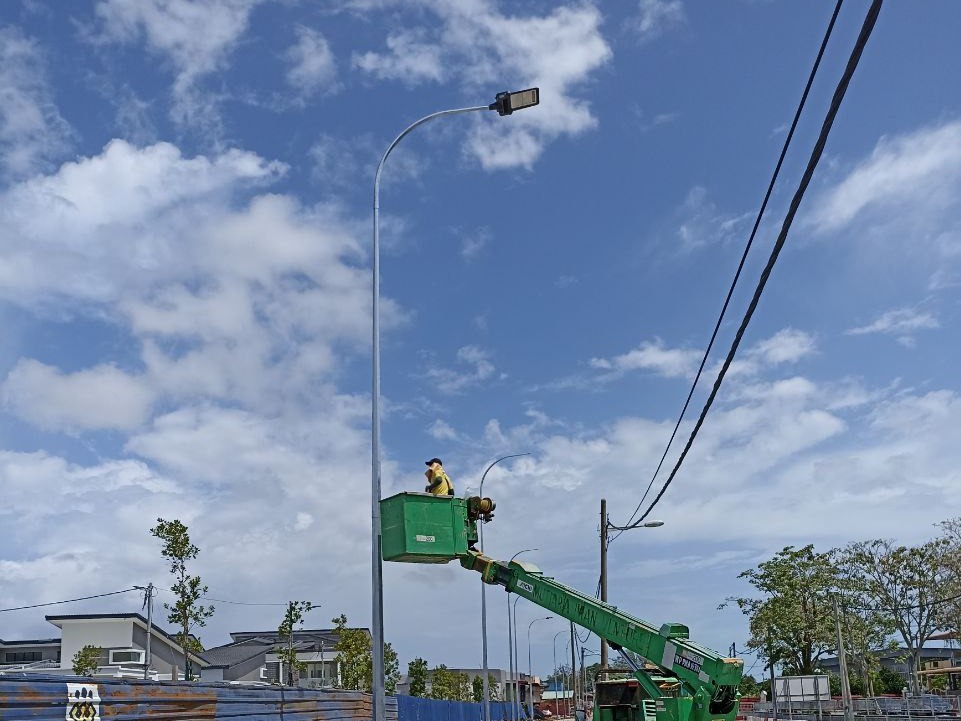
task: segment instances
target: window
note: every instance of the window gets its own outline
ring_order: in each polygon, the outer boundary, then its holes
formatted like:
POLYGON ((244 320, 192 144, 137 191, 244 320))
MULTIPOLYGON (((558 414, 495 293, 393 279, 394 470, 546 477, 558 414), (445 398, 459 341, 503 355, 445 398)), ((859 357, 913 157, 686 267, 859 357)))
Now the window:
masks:
POLYGON ((119 650, 111 650, 109 653, 109 665, 121 665, 126 664, 143 665, 145 662, 145 651, 137 649, 123 649, 119 650))
POLYGON ((5 652, 5 663, 30 663, 37 662, 42 660, 42 653, 39 651, 20 651, 16 652, 5 652))

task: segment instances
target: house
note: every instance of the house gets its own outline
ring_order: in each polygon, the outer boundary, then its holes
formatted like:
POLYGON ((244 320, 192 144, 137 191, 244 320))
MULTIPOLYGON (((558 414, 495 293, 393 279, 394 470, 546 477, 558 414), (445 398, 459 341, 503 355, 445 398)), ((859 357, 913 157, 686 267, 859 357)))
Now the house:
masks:
MULTIPOLYGON (((114 614, 46 615, 47 621, 61 630, 61 638, 20 641, 0 641, 0 672, 30 670, 41 671, 46 674, 73 675, 73 659, 77 652, 86 646, 100 647, 101 651, 97 669, 92 675, 96 677, 143 678, 145 666, 149 678, 160 680, 175 680, 184 677, 184 651, 173 636, 137 613, 114 614), (148 627, 150 642, 149 660, 147 652, 148 627)), ((198 654, 190 653, 189 657, 194 673, 208 663, 198 654)))
MULTIPOLYGON (((268 631, 231 633, 231 643, 204 651, 203 655, 208 664, 201 672, 201 680, 284 683, 288 682, 288 670, 277 651, 288 644, 288 639, 281 636, 275 631, 268 631)), ((311 630, 295 630, 290 641, 291 648, 296 651, 298 664, 304 664, 303 668, 294 670, 294 682, 296 686, 314 688, 331 688, 337 686, 340 680, 340 669, 336 659, 338 655, 336 648, 338 638, 337 629, 315 629, 311 630)), ((369 637, 368 629, 356 629, 362 631, 369 637)))
MULTIPOLYGON (((902 648, 880 650, 876 655, 881 666, 899 674, 907 681, 911 674, 910 661, 906 649, 902 648)), ((927 668, 933 663, 949 662, 957 652, 951 648, 925 647, 920 650, 920 663, 922 668, 927 668)), ((837 657, 826 657, 819 661, 820 668, 829 673, 835 675, 839 674, 839 663, 837 657)))

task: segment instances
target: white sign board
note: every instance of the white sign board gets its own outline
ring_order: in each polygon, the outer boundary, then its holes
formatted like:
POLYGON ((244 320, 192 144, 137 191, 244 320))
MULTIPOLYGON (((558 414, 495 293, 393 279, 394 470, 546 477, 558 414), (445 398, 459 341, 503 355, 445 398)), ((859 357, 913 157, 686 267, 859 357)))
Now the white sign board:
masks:
POLYGON ((828 675, 810 675, 806 676, 776 677, 774 687, 779 702, 829 700, 831 699, 830 684, 828 675))

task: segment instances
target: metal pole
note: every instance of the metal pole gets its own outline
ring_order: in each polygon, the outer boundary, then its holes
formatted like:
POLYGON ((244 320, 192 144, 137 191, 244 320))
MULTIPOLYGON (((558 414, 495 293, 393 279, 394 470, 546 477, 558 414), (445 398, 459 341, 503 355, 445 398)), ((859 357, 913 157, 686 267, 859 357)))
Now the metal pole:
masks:
MULTIPOLYGON (((490 721, 490 716, 488 652, 487 623, 486 596, 486 584, 481 578, 481 600, 482 642, 482 660, 483 678, 482 678, 484 721, 490 721)), ((478 493, 483 498, 483 486, 487 473, 496 465, 502 461, 524 455, 531 455, 528 453, 506 455, 496 459, 483 472, 478 493)), ((483 520, 479 525, 479 537, 480 551, 484 554, 484 525, 483 520)))
POLYGON ((515 690, 517 695, 518 709, 518 718, 520 709, 520 680, 521 672, 519 668, 518 641, 517 624, 516 625, 517 617, 516 606, 518 601, 523 597, 516 595, 513 606, 514 656, 514 665, 516 674, 515 683, 515 690))
POLYGON ((145 648, 144 680, 148 679, 148 674, 151 662, 152 662, 151 649, 152 625, 152 600, 154 588, 153 583, 149 581, 146 591, 147 621, 147 634, 145 648))
POLYGON ((528 629, 528 650, 529 672, 529 676, 528 680, 530 693, 528 695, 528 701, 529 715, 530 719, 533 719, 533 683, 532 664, 531 641, 531 637, 530 636, 532 625, 538 621, 548 620, 552 618, 552 616, 548 616, 531 620, 528 629))
POLYGON ((380 508, 381 490, 381 454, 380 443, 381 429, 380 406, 381 385, 380 362, 380 310, 379 295, 380 283, 379 200, 381 175, 386 161, 392 151, 403 138, 417 127, 437 117, 489 109, 489 105, 436 112, 417 120, 400 133, 388 147, 377 168, 374 181, 372 267, 372 409, 371 449, 372 471, 371 479, 372 593, 372 675, 373 721, 386 721, 384 690, 385 679, 384 660, 382 551, 380 508))
MULTIPOLYGON (((606 499, 601 499, 600 546, 600 599, 603 603, 607 603, 607 572, 608 520, 606 499)), ((608 664, 608 648, 606 639, 600 637, 600 664, 602 669, 606 668, 608 664)))
POLYGON ((563 629, 555 634, 552 646, 553 656, 553 664, 554 666, 552 675, 554 679, 554 698, 555 702, 554 713, 560 715, 560 707, 557 692, 557 674, 558 670, 556 652, 556 641, 558 636, 565 632, 563 629))
POLYGON ((838 652, 839 668, 841 676, 841 687, 845 721, 852 721, 852 705, 850 685, 845 652, 841 630, 840 615, 837 599, 833 598, 833 606, 838 646, 838 652))
POLYGON ((572 713, 572 704, 576 698, 577 694, 576 656, 574 624, 571 620, 570 625, 571 662, 572 660, 571 669, 572 697, 568 704, 568 712, 570 716, 572 713))
MULTIPOLYGON (((517 602, 522 597, 518 596, 514 599, 513 608, 513 627, 512 622, 510 592, 508 592, 508 617, 509 651, 510 677, 508 681, 508 687, 513 679, 514 685, 513 702, 511 706, 511 718, 516 721, 519 715, 517 705, 519 697, 518 694, 517 675, 519 675, 519 663, 517 663, 517 640, 516 617, 516 606, 517 602)), ((517 552, 508 560, 508 566, 520 555, 523 553, 540 550, 536 548, 529 548, 517 552)))
POLYGON ((509 673, 507 686, 505 690, 505 700, 511 703, 510 708, 510 717, 511 721, 516 721, 516 691, 512 695, 510 692, 511 681, 514 675, 513 650, 513 637, 511 623, 512 622, 510 593, 508 590, 507 596, 508 628, 509 673))

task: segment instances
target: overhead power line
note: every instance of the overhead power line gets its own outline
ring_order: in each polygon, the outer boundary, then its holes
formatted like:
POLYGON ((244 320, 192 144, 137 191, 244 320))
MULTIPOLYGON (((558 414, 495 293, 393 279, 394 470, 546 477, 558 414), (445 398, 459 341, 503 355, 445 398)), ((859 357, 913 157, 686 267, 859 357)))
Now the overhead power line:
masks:
POLYGON ((792 200, 778 236, 767 263, 761 274, 755 291, 708 398, 677 462, 657 495, 640 518, 626 528, 636 527, 644 521, 666 492, 686 457, 713 403, 756 309, 764 289, 785 242, 789 231, 802 199, 822 155, 828 137, 851 79, 874 27, 882 4, 882 0, 873 0, 866 16, 842 77, 837 86, 830 106, 807 166, 792 200))
POLYGON ((64 604, 93 599, 117 595, 133 591, 139 589, 133 588, 129 588, 123 590, 93 595, 89 596, 70 599, 23 606, 10 608, 0 609, 0 612, 7 612, 51 606, 64 604))
MULTIPOLYGON (((233 605, 254 606, 259 606, 284 607, 288 605, 288 602, 280 603, 267 603, 245 602, 221 599, 203 595, 198 598, 204 600, 233 605)), ((176 592, 171 588, 161 588, 158 589, 176 596, 176 592)), ((315 604, 311 601, 311 605, 315 608, 321 606, 322 604, 315 604)))
POLYGON ((841 8, 843 0, 837 0, 836 6, 829 22, 787 135, 755 221, 713 331, 686 399, 671 435, 649 483, 640 501, 623 527, 612 526, 619 532, 609 542, 615 540, 633 521, 650 492, 671 448, 688 408, 720 329, 766 209, 802 113, 841 8))

